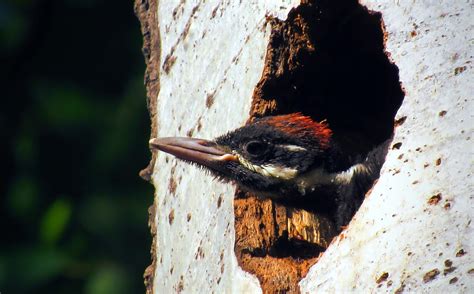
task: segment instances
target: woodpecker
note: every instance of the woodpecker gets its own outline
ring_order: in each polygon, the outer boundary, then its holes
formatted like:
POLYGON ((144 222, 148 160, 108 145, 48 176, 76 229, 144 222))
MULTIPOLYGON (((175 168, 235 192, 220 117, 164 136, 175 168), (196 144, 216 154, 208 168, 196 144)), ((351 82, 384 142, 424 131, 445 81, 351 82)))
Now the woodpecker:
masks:
POLYGON ((252 123, 211 140, 182 137, 168 137, 151 139, 149 143, 152 150, 161 150, 187 162, 195 164, 209 171, 220 180, 237 184, 242 190, 252 192, 257 196, 270 198, 283 204, 327 215, 339 227, 346 225, 362 202, 365 194, 378 176, 387 148, 387 142, 379 146, 367 154, 359 156, 345 155, 333 138, 331 130, 326 122, 317 122, 299 112, 285 115, 269 116, 256 120, 252 123))

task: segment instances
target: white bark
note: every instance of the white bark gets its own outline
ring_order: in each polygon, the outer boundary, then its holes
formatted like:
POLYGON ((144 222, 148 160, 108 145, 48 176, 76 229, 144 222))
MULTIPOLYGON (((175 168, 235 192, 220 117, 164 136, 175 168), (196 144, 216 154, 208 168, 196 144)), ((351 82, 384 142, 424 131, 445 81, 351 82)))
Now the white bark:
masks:
MULTIPOLYGON (((270 30, 266 24, 266 15, 285 16, 291 7, 286 1, 254 1, 230 2, 212 1, 208 2, 188 1, 160 1, 158 15, 161 39, 161 63, 176 59, 168 74, 161 70, 157 112, 158 124, 158 136, 186 136, 191 129, 194 137, 212 138, 243 125, 248 117, 253 90, 261 75, 270 30)), ((234 252, 234 227, 233 204, 234 187, 216 182, 197 168, 178 161, 159 152, 154 169, 153 182, 156 188, 156 225, 157 229, 156 244, 157 260, 153 288, 156 293, 168 293, 181 290, 187 293, 256 293, 260 292, 258 280, 239 268, 234 252), (172 193, 169 188, 170 181, 177 181, 176 190, 172 193), (222 200, 219 208, 218 203, 220 196, 222 200), (170 225, 170 213, 173 219, 170 225)))
POLYGON ((302 292, 377 291, 392 292, 401 287, 406 291, 446 293, 474 292, 474 275, 467 272, 474 267, 474 203, 473 199, 474 189, 472 174, 474 170, 472 139, 474 126, 472 58, 473 46, 472 4, 467 1, 395 1, 366 0, 362 3, 372 10, 382 12, 388 36, 387 49, 400 71, 400 79, 406 91, 405 98, 396 118, 406 117, 406 121, 396 129, 393 143, 402 143, 400 149, 390 150, 379 181, 356 215, 342 239, 333 244, 300 284, 302 292), (441 273, 430 281, 422 281, 429 271, 438 269, 441 273), (445 260, 450 260, 455 270, 444 275, 445 260), (438 204, 429 204, 428 200, 440 192, 441 199, 438 204), (385 273, 389 273, 386 282, 375 283, 385 273), (455 256, 462 249, 467 253, 462 257, 455 256))
MULTIPOLYGON (((300 285, 302 292, 369 291, 393 291, 403 284, 405 290, 452 292, 474 290, 473 274, 466 273, 474 267, 473 196, 473 150, 470 138, 473 134, 472 75, 472 19, 472 4, 468 1, 410 1, 366 0, 362 3, 373 10, 382 12, 388 35, 387 50, 400 70, 400 78, 406 90, 406 97, 397 117, 407 117, 405 123, 396 129, 394 143, 402 142, 400 149, 390 150, 379 181, 341 239, 331 245, 300 285), (435 268, 442 272, 431 281, 423 282, 424 275, 435 268), (428 204, 428 198, 439 193, 441 197, 439 204, 428 204), (444 275, 448 258, 456 269, 444 275), (389 273, 386 281, 375 282, 384 273, 389 273), (455 255, 462 249, 466 252, 461 257, 455 255), (456 283, 450 283, 454 277, 458 279, 456 283)), ((161 63, 167 70, 160 73, 160 91, 157 104, 158 136, 185 136, 192 130, 193 137, 212 138, 242 125, 247 120, 253 90, 262 73, 269 32, 264 16, 271 14, 283 20, 296 1, 263 1, 236 2, 160 1, 158 15, 161 39, 161 63)), ((153 286, 155 293, 168 293, 181 290, 187 293, 261 293, 257 279, 239 269, 234 252, 233 186, 218 183, 198 169, 159 152, 154 169, 153 182, 156 188, 156 245, 157 261, 153 286)))

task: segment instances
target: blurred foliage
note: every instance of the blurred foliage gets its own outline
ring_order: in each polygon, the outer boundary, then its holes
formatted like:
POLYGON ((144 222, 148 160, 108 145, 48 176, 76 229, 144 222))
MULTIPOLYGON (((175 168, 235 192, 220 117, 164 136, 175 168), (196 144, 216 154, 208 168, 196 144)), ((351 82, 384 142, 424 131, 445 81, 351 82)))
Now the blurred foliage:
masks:
POLYGON ((2 104, 0 108, 0 174, 0 224, 1 228, 0 257, 0 293, 144 293, 142 273, 150 262, 149 253, 151 242, 147 225, 147 208, 152 202, 152 187, 138 177, 138 171, 147 165, 149 159, 148 140, 150 130, 143 83, 144 63, 141 48, 142 42, 139 23, 133 12, 133 1, 21 0, 0 1, 0 72, 2 104))

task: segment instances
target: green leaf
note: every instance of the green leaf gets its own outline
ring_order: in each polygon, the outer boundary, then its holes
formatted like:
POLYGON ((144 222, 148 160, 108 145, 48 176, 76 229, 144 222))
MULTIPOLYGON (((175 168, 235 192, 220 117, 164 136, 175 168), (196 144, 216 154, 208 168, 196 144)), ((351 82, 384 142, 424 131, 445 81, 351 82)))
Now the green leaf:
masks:
POLYGON ((70 220, 71 212, 71 204, 68 200, 64 199, 58 199, 53 202, 46 212, 41 222, 40 231, 40 237, 41 241, 47 244, 52 244, 56 243, 63 233, 65 228, 70 220))

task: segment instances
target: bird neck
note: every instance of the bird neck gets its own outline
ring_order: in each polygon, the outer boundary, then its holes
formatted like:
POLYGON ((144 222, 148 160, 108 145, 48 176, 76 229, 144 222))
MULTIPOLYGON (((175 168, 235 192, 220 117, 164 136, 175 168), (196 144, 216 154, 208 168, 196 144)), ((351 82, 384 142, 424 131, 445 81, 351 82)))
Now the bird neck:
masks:
POLYGON ((297 177, 295 181, 297 187, 300 194, 304 196, 313 192, 317 189, 324 186, 341 185, 345 185, 350 184, 355 176, 367 175, 371 172, 366 165, 360 163, 352 166, 348 169, 340 172, 335 172, 331 173, 326 170, 322 167, 319 167, 312 170, 297 177))
POLYGON ((366 157, 362 159, 359 158, 352 161, 349 159, 340 159, 342 165, 347 167, 342 170, 328 168, 329 165, 333 165, 335 163, 329 163, 325 166, 319 166, 307 172, 296 177, 295 183, 301 195, 307 195, 324 186, 343 186, 356 184, 362 190, 366 189, 379 175, 380 169, 382 165, 391 139, 381 144, 368 153, 366 157))

